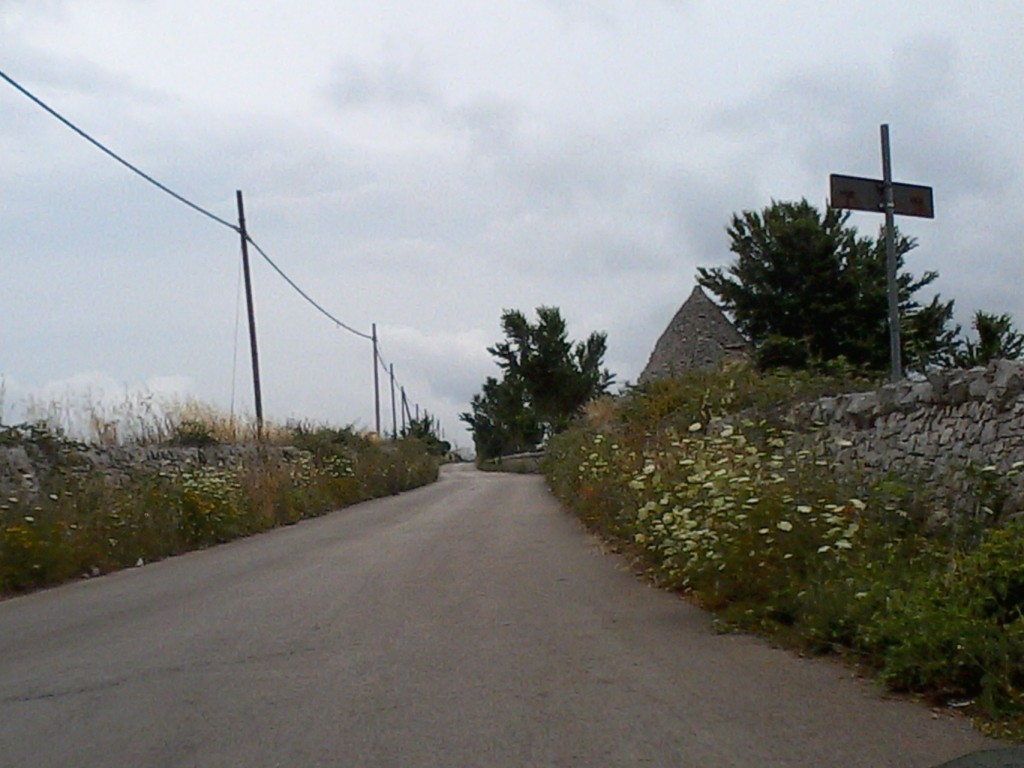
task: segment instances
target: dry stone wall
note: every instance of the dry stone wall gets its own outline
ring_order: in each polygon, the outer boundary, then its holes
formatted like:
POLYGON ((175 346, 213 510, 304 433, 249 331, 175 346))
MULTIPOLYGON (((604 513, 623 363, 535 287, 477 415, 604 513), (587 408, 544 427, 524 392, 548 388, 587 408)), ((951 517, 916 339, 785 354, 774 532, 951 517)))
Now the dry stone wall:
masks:
POLYGON ((844 395, 820 400, 800 407, 793 415, 797 428, 818 427, 813 440, 837 466, 878 478, 887 476, 924 481, 942 491, 951 511, 961 511, 975 503, 971 489, 977 489, 979 474, 1003 478, 1008 494, 998 512, 1007 515, 1024 512, 1024 473, 1017 472, 1024 466, 1024 362, 1001 360, 982 368, 936 372, 921 380, 888 385, 875 392, 844 395))
POLYGON ((45 437, 41 439, 21 441, 10 445, 0 445, 0 494, 38 493, 41 478, 56 472, 92 474, 97 472, 114 480, 142 473, 184 472, 203 466, 235 469, 244 466, 252 466, 268 457, 282 461, 297 461, 301 452, 296 448, 252 445, 215 445, 203 447, 168 446, 98 446, 45 437))

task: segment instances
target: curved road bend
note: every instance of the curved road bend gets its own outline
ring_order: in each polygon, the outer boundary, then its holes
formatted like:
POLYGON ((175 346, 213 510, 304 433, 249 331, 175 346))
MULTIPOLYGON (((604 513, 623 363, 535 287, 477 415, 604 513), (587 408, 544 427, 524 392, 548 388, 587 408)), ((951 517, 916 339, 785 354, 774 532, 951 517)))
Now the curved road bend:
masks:
POLYGON ((994 746, 958 719, 936 718, 923 706, 884 698, 834 662, 802 660, 751 637, 714 635, 705 614, 674 596, 645 586, 598 546, 553 500, 538 477, 478 473, 470 467, 449 467, 434 486, 205 551, 0 603, 0 766, 287 766, 598 766, 865 768, 932 766, 973 750, 994 746))

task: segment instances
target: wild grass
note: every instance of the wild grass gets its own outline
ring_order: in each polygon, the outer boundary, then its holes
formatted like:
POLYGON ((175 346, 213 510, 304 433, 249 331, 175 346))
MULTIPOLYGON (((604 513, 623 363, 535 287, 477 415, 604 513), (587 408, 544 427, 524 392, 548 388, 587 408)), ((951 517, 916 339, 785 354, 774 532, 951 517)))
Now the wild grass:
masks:
MULTIPOLYGON (((862 386, 863 382, 805 377, 759 379, 751 370, 702 373, 632 392, 615 401, 595 405, 575 428, 553 439, 544 468, 552 489, 585 522, 637 555, 654 578, 666 587, 683 590, 714 613, 722 626, 762 632, 811 652, 840 652, 874 668, 892 689, 926 695, 941 703, 962 705, 1004 732, 1024 733, 1024 520, 995 527, 990 517, 945 520, 931 513, 945 505, 934 489, 905 476, 871 482, 835 467, 788 432, 779 416, 794 400, 862 386)), ((978 508, 987 509, 1005 480, 987 467, 977 473, 978 508)))
MULTIPOLYGON (((226 413, 217 407, 188 396, 162 395, 147 389, 131 388, 115 394, 86 388, 80 391, 68 391, 59 396, 26 395, 18 405, 19 423, 44 424, 54 431, 94 445, 153 445, 166 444, 191 428, 198 427, 209 436, 211 443, 230 444, 255 441, 257 435, 256 420, 250 413, 226 413)), ((263 426, 263 440, 272 444, 286 444, 291 435, 290 426, 269 421, 263 426)))
POLYGON ((237 440, 255 433, 251 428, 221 417, 215 411, 190 405, 171 420, 146 418, 145 444, 165 448, 161 459, 105 464, 94 459, 97 445, 73 440, 48 424, 0 426, 0 458, 19 457, 21 471, 0 481, 0 594, 13 594, 148 562, 316 516, 364 500, 407 490, 436 480, 439 462, 417 439, 383 442, 350 429, 298 423, 270 430, 277 445, 237 440))

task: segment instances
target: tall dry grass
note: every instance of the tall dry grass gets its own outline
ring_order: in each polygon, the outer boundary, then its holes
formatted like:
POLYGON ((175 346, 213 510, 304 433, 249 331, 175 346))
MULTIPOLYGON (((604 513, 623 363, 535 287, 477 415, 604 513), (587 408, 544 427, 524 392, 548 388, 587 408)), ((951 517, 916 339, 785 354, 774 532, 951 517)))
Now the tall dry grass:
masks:
POLYGON ((415 439, 384 442, 350 428, 308 424, 269 425, 263 430, 269 439, 223 466, 216 463, 140 464, 112 471, 89 461, 89 447, 134 444, 190 447, 182 456, 213 446, 253 445, 255 426, 252 420, 235 418, 194 400, 167 404, 145 396, 130 397, 111 406, 81 408, 82 404, 62 402, 30 405, 38 422, 0 427, 0 471, 8 454, 29 458, 35 466, 32 475, 0 476, 0 488, 6 489, 0 498, 0 594, 15 593, 151 561, 315 516, 370 498, 397 493, 435 480, 440 461, 415 439), (66 434, 62 426, 71 423, 85 429, 86 440, 66 434))

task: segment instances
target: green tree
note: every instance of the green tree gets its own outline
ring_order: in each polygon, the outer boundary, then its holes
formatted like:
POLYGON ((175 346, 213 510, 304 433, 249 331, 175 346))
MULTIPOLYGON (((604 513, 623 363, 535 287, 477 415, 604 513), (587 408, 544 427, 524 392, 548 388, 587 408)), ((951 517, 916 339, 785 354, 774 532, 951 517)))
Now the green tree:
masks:
POLYGON ((493 377, 488 377, 483 386, 482 393, 474 395, 471 402, 471 411, 460 415, 460 419, 466 423, 472 432, 477 455, 481 460, 534 449, 544 439, 544 429, 530 408, 522 381, 514 379, 499 381, 493 377))
MULTIPOLYGON (((823 214, 805 200, 798 202, 774 202, 760 212, 747 211, 735 216, 727 230, 736 259, 728 268, 698 268, 698 282, 717 297, 724 309, 732 314, 738 329, 754 344, 762 367, 803 367, 843 358, 856 367, 883 370, 889 365, 888 308, 884 238, 861 237, 848 222, 849 212, 830 208, 823 214)), ((950 327, 954 302, 942 302, 937 295, 925 307, 913 299, 915 293, 938 278, 937 272, 927 271, 919 280, 903 270, 904 258, 916 245, 915 241, 897 233, 896 244, 903 353, 906 366, 917 370, 951 360, 959 327, 950 327)))
POLYGON ((451 452, 451 446, 450 442, 441 438, 439 434, 439 422, 425 409, 421 418, 410 418, 409 424, 402 430, 402 436, 418 439, 425 445, 429 453, 441 456, 445 456, 451 452))
POLYGON ((502 313, 501 324, 505 339, 489 348, 502 372, 502 380, 488 377, 481 393, 474 396, 470 411, 459 416, 473 432, 477 455, 484 459, 534 448, 547 437, 566 428, 585 403, 608 390, 613 381, 612 375, 602 367, 607 341, 605 333, 594 332, 584 342, 569 341, 565 321, 556 307, 538 307, 536 324, 518 310, 507 310, 502 313))
POLYGON ((969 367, 982 366, 995 359, 1019 359, 1024 351, 1024 336, 1015 330, 1009 314, 996 315, 979 310, 975 314, 972 325, 977 335, 977 341, 968 339, 955 356, 955 363, 960 367, 969 367))

